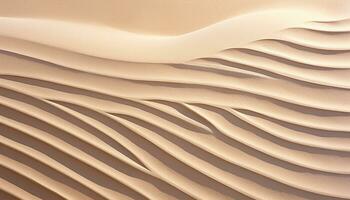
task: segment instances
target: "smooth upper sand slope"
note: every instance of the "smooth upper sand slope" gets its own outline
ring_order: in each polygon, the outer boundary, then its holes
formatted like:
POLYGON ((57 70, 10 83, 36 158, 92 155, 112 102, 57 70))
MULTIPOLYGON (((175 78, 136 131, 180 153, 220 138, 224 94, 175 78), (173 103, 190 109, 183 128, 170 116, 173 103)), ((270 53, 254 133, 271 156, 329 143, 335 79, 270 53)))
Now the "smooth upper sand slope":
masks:
MULTIPOLYGON (((57 10, 55 5, 42 6, 47 10, 55 9, 56 15, 40 16, 30 15, 17 11, 17 6, 11 1, 12 7, 16 7, 13 16, 4 14, 0 19, 0 35, 26 40, 88 55, 117 60, 141 62, 165 62, 170 63, 182 62, 197 58, 209 56, 219 51, 231 48, 238 48, 252 42, 268 38, 280 39, 281 35, 278 31, 294 27, 300 27, 304 22, 315 21, 335 21, 350 17, 349 11, 350 1, 322 1, 318 4, 314 1, 308 1, 301 3, 292 3, 288 4, 271 1, 262 6, 261 3, 247 3, 242 10, 237 5, 231 9, 233 17, 222 19, 214 23, 209 20, 213 15, 209 15, 208 20, 201 15, 203 19, 201 23, 193 21, 193 25, 197 26, 195 30, 184 29, 180 35, 156 35, 143 34, 144 30, 132 31, 133 27, 142 26, 138 24, 125 27, 94 22, 87 20, 77 20, 78 17, 71 16, 71 18, 66 19, 64 11, 72 9, 76 10, 74 6, 57 10), (243 12, 249 8, 249 12, 243 12)), ((167 8, 178 10, 178 23, 171 23, 167 18, 167 14, 162 12, 167 10, 165 6, 164 10, 159 7, 158 19, 149 19, 144 25, 161 23, 170 24, 174 27, 179 27, 186 21, 190 24, 193 17, 182 18, 183 9, 167 8)), ((332 47, 326 43, 322 46, 322 38, 317 37, 317 33, 311 34, 317 41, 309 41, 309 33, 304 33, 298 42, 304 43, 308 46, 314 46, 328 49, 332 47), (316 42, 308 45, 307 42, 316 42)), ((89 11, 89 16, 104 16, 106 11, 95 5, 95 11, 89 11)), ((345 38, 339 37, 335 48, 343 49, 348 46, 340 41, 345 38)), ((283 35, 283 39, 294 40, 295 33, 283 35)), ((33 9, 27 8, 25 12, 38 13, 33 9)), ((116 11, 117 18, 125 15, 116 11)), ((132 8, 125 10, 132 10, 134 4, 131 0, 129 4, 132 8)), ((154 13, 155 11, 145 9, 145 13, 154 13)), ((136 8, 143 9, 142 5, 137 4, 136 8)), ((157 27, 161 30, 168 30, 168 28, 157 27)), ((122 21, 126 23, 130 21, 126 19, 122 21)), ((238 4, 242 1, 232 1, 238 4)), ((31 6, 36 4, 23 4, 31 6)), ((205 14, 205 9, 200 12, 205 14)), ((215 4, 207 7, 212 8, 215 4)), ((132 15, 127 12, 126 16, 132 15)), ((110 7, 114 7, 111 3, 110 7)))
POLYGON ((136 32, 144 34, 178 35, 191 32, 226 19, 244 14, 267 10, 287 9, 290 10, 300 10, 308 12, 313 12, 312 15, 320 14, 320 18, 328 19, 329 16, 337 18, 348 17, 348 11, 349 1, 345 0, 305 0, 301 1, 289 0, 251 0, 247 1, 239 0, 172 0, 168 1, 158 0, 149 0, 145 1, 133 0, 105 0, 102 2, 98 0, 90 0, 84 3, 80 0, 53 0, 47 1, 31 0, 27 1, 19 0, 1 0, 1 5, 0 10, 1 16, 8 17, 40 18, 70 21, 104 25, 131 32, 136 32))
POLYGON ((122 1, 118 0, 96 1, 34 1, 0 0, 0 199, 67 199, 72 200, 91 199, 160 199, 200 199, 207 200, 236 199, 241 200, 250 199, 277 200, 288 199, 337 200, 350 199, 350 2, 345 0, 269 1, 208 0, 174 1, 122 1))

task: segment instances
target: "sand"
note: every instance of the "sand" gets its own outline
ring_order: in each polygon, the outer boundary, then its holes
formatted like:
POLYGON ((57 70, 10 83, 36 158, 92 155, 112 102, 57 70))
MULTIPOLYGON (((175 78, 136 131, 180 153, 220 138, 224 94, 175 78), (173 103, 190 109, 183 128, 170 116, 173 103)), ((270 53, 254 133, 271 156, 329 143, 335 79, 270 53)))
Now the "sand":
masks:
POLYGON ((43 1, 0 0, 0 199, 88 200, 143 199, 159 200, 188 199, 219 200, 231 199, 240 200, 252 199, 271 200, 335 200, 350 199, 350 0, 307 0, 303 1, 251 0, 192 0, 188 1, 162 0, 139 1, 133 0, 109 0, 103 1, 61 0, 43 1))

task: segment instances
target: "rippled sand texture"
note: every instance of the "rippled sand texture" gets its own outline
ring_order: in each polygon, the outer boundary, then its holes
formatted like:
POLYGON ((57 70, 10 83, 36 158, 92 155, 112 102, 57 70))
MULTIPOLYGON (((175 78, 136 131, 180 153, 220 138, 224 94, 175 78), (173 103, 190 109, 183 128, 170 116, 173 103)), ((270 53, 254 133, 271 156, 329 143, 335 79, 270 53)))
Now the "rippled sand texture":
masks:
POLYGON ((331 200, 350 199, 350 0, 265 1, 253 0, 249 1, 237 0, 217 1, 201 0, 181 1, 169 0, 132 1, 112 0, 100 1, 64 0, 38 1, 0 0, 0 199, 88 200, 145 199, 169 200, 201 199, 206 200, 245 199, 284 200, 294 199, 331 200))

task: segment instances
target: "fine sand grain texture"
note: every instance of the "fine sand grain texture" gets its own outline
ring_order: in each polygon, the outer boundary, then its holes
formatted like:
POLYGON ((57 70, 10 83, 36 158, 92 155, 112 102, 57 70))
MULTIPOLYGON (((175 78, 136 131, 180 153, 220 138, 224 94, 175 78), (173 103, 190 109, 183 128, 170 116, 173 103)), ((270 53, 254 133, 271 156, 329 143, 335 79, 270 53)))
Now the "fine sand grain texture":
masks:
POLYGON ((0 200, 108 200, 176 200, 196 199, 205 200, 341 200, 350 199, 350 0, 162 0, 45 0, 0 0, 0 200))

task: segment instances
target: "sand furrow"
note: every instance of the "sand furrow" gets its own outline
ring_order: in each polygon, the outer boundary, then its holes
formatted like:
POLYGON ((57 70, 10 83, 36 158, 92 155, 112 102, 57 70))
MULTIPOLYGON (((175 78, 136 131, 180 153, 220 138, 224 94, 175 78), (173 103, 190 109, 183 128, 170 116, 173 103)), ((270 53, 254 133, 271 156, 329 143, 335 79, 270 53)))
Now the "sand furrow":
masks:
MULTIPOLYGON (((213 100, 217 101, 214 105, 230 107, 237 109, 252 111, 259 113, 288 122, 319 129, 339 131, 347 131, 347 122, 349 117, 347 112, 330 111, 309 107, 295 105, 254 95, 248 94, 243 95, 238 91, 234 93, 224 93, 217 91, 208 90, 200 88, 196 89, 192 88, 175 88, 159 86, 157 95, 150 89, 157 86, 150 85, 144 86, 145 90, 131 97, 115 95, 110 93, 112 85, 110 85, 110 89, 102 88, 107 89, 105 93, 98 92, 55 83, 29 78, 15 77, 15 82, 11 81, 6 87, 11 88, 20 83, 15 88, 18 90, 23 90, 23 87, 28 87, 34 92, 36 87, 41 90, 46 88, 49 90, 44 93, 37 91, 40 97, 54 100, 60 100, 66 95, 70 96, 72 95, 77 97, 68 97, 73 101, 81 101, 82 98, 87 99, 94 99, 95 102, 100 99, 105 105, 98 105, 97 110, 107 106, 105 103, 114 104, 115 101, 119 101, 119 97, 136 99, 141 96, 144 100, 161 100, 176 101, 190 103, 201 103, 206 104, 213 100), (57 92, 62 91, 57 95, 52 95, 52 89, 57 92), (209 98, 199 98, 200 93, 209 98), (276 112, 270 112, 269 109, 273 107, 276 112), (196 94, 195 99, 188 94, 196 94), (168 95, 170 88, 173 96, 168 95), (299 119, 304 117, 304 121, 299 119), (32 84, 28 85, 29 80, 32 84), (94 96, 100 96, 96 99, 94 96), (323 123, 314 123, 317 121, 323 123)), ((335 99, 339 96, 327 96, 327 101, 331 98, 335 99)), ((12 80, 11 76, 1 76, 4 78, 12 80)), ((345 101, 341 107, 348 104, 345 101)), ((103 110, 115 109, 110 107, 103 110)), ((85 103, 91 104, 91 102, 86 101, 85 103)), ((121 90, 126 90, 122 86, 121 90)), ((118 90, 117 94, 122 91, 118 90)), ((137 84, 141 87, 143 85, 137 84)), ((94 107, 94 105, 89 105, 94 107)))
POLYGON ((250 124, 262 130, 275 136, 291 142, 313 147, 338 151, 349 151, 349 132, 339 132, 322 130, 318 129, 314 129, 293 124, 270 118, 266 116, 260 115, 255 115, 252 113, 249 114, 236 111, 232 111, 236 116, 250 124))
MULTIPOLYGON (((124 199, 131 194, 133 198, 148 199, 138 191, 134 189, 135 185, 142 184, 143 181, 137 182, 131 181, 132 185, 129 184, 129 182, 125 183, 129 176, 132 177, 136 175, 142 179, 142 171, 140 174, 137 169, 129 167, 121 162, 109 161, 101 154, 91 156, 83 152, 83 147, 69 145, 62 140, 56 138, 51 136, 51 133, 47 133, 37 129, 28 127, 24 128, 21 127, 20 129, 16 128, 15 132, 12 127, 4 136, 19 143, 27 143, 30 147, 42 152, 48 156, 53 157, 53 155, 57 155, 56 160, 65 166, 71 169, 80 176, 90 180, 87 182, 93 182, 98 185, 93 186, 101 191, 102 188, 102 193, 106 193, 105 195, 112 199, 116 196, 122 195, 124 199), (29 132, 24 132, 23 128, 31 131, 29 132), (47 141, 42 141, 44 137, 47 141), (104 162, 100 162, 101 158, 104 162)), ((153 189, 146 184, 141 188, 153 189)), ((10 126, 8 121, 3 122, 10 126)), ((54 176, 53 172, 48 175, 54 176)), ((97 149, 92 149, 90 150, 97 151, 97 149)), ((132 181, 132 178, 128 179, 132 181)))
MULTIPOLYGON (((173 141, 172 139, 171 141, 173 141)), ((158 132, 159 132, 159 131, 158 130, 158 132)))
POLYGON ((294 164, 311 169, 334 173, 341 173, 348 174, 348 168, 343 166, 339 168, 339 163, 349 162, 348 158, 350 154, 338 152, 316 149, 318 148, 310 148, 281 140, 277 138, 271 137, 265 132, 260 131, 250 124, 244 122, 237 118, 235 112, 231 111, 231 109, 223 109, 211 107, 203 107, 192 107, 204 117, 223 134, 237 141, 271 156, 288 162, 294 164), (325 166, 319 164, 325 162, 330 162, 334 163, 334 166, 329 165, 325 166), (337 156, 340 155, 345 156, 341 158, 337 156), (289 157, 285 157, 286 154, 291 156, 289 157), (300 149, 304 149, 301 153, 300 149), (338 157, 340 160, 337 161, 338 157))
POLYGON ((24 197, 29 200, 37 200, 41 199, 24 190, 17 186, 17 185, 10 182, 2 178, 0 178, 1 187, 0 196, 1 198, 9 200, 23 200, 24 198, 24 197))
MULTIPOLYGON (((265 190, 266 193, 266 189, 257 186, 256 189, 247 191, 245 188, 250 188, 253 186, 242 186, 244 182, 246 184, 248 183, 243 181, 234 175, 240 170, 228 170, 229 168, 234 169, 236 164, 241 167, 241 166, 252 171, 250 173, 264 174, 268 179, 265 178, 265 183, 269 183, 274 186, 275 181, 270 179, 275 179, 286 185, 291 189, 290 186, 298 188, 304 190, 304 191, 297 190, 307 196, 307 194, 315 197, 317 193, 322 194, 319 198, 330 198, 322 195, 337 196, 336 192, 334 193, 329 193, 325 191, 317 191, 309 190, 310 185, 307 186, 303 184, 299 185, 294 185, 292 180, 285 180, 277 178, 274 174, 266 174, 267 172, 262 168, 268 167, 269 164, 264 166, 263 162, 257 162, 253 165, 249 166, 249 162, 254 161, 242 155, 243 151, 241 151, 241 156, 245 158, 245 162, 237 160, 237 157, 233 162, 232 155, 239 155, 232 152, 226 152, 231 154, 231 157, 227 156, 224 156, 226 160, 231 160, 234 164, 229 164, 223 160, 218 159, 213 156, 198 149, 182 140, 181 142, 173 137, 167 136, 165 137, 173 139, 167 141, 174 142, 184 150, 176 149, 171 149, 176 147, 169 143, 165 145, 168 147, 166 148, 161 144, 165 141, 160 138, 156 138, 152 137, 151 133, 140 127, 132 130, 137 131, 143 131, 138 134, 148 134, 143 136, 148 138, 170 154, 176 157, 183 162, 195 169, 218 181, 235 189, 246 194, 250 195, 255 198, 258 198, 259 195, 253 193, 252 191, 256 191, 265 190), (191 158, 186 159, 186 155, 189 156, 196 156, 191 158), (176 155, 171 152, 179 152, 176 155), (193 165, 190 163, 198 163, 199 164, 193 165), (204 165, 203 161, 208 163, 204 165), (310 193, 309 191, 313 191, 315 193, 310 193), (211 161, 209 165, 208 159, 211 161), (200 166, 205 166, 203 168, 200 166), (259 168, 255 166, 259 166, 259 168), (220 171, 224 169, 224 171, 220 171)), ((291 176, 296 177, 303 179, 303 183, 307 183, 313 185, 312 180, 317 180, 319 177, 321 181, 322 180, 330 178, 330 180, 334 178, 338 179, 339 182, 342 179, 328 177, 321 174, 317 175, 314 171, 315 174, 310 174, 310 179, 306 178, 304 173, 299 175, 295 173, 291 176)), ((283 174, 283 170, 279 169, 279 167, 272 167, 273 171, 283 174)), ((126 119, 131 120, 135 123, 132 117, 118 116, 119 117, 126 117, 126 119)), ((248 177, 256 182, 260 182, 256 178, 248 177)), ((337 187, 334 191, 338 191, 341 188, 337 187)), ((269 194, 269 196, 274 198, 275 195, 269 194)), ((259 159, 264 157, 260 154, 259 159)), ((244 172, 239 172, 241 176, 244 172)), ((327 190, 332 190, 331 188, 327 188, 327 190)), ((155 131, 154 127, 151 131, 155 131)), ((162 136, 164 138, 164 130, 162 136)), ((342 180, 346 182, 346 179, 342 180)), ((156 131, 159 133, 161 131, 156 131)), ((263 199, 265 197, 260 197, 263 199)), ((194 143, 195 141, 190 142, 194 143)), ((223 144, 220 146, 224 146, 223 144)), ((232 148, 232 142, 231 145, 232 148)))
POLYGON ((284 40, 290 42, 303 46, 317 49, 335 51, 346 51, 350 50, 350 43, 349 45, 350 39, 350 33, 348 32, 331 33, 327 32, 313 30, 298 28, 293 28, 281 31, 281 33, 276 39, 284 40))
POLYGON ((29 0, 25 3, 19 0, 0 0, 0 199, 9 200, 61 200, 115 200, 147 200, 219 200, 350 200, 350 2, 346 0, 265 1, 219 0, 163 1, 107 0, 44 2, 29 0))
POLYGON ((349 32, 350 30, 350 19, 346 18, 345 19, 332 21, 314 21, 306 23, 302 26, 305 28, 308 28, 314 30, 330 32, 349 32))
MULTIPOLYGON (((147 85, 152 85, 160 87, 190 87, 196 89, 205 89, 214 91, 221 90, 229 92, 237 91, 246 92, 296 104, 328 110, 341 111, 346 111, 347 106, 344 107, 344 102, 348 102, 350 98, 347 94, 339 95, 344 93, 342 88, 318 87, 311 85, 302 85, 298 82, 276 78, 272 80, 259 78, 255 79, 241 75, 231 76, 208 72, 183 69, 175 69, 171 67, 167 74, 161 72, 159 79, 155 74, 147 80, 146 76, 138 78, 120 75, 114 78, 95 75, 93 74, 81 74, 81 79, 87 81, 94 78, 95 82, 99 80, 116 84, 121 83, 146 86, 147 85), (330 92, 335 96, 342 96, 342 98, 322 98, 325 91, 330 92), (176 78, 170 74, 187 72, 183 76, 176 78), (297 96, 297 91, 313 95, 311 96, 297 96), (282 90, 285 94, 283 96, 279 94, 282 90), (319 101, 316 105, 315 101, 319 101), (198 78, 199 74, 201 78, 198 78)), ((21 63, 32 69, 26 73, 16 70, 16 63, 20 60, 8 58, 12 61, 13 65, 8 67, 8 71, 6 74, 6 68, 2 69, 4 75, 22 76, 30 78, 47 77, 45 79, 52 82, 63 81, 55 77, 48 77, 45 75, 51 72, 45 70, 44 64, 31 61, 21 63)), ((68 79, 80 71, 69 71, 61 69, 56 66, 51 69, 53 73, 58 73, 65 77, 64 84, 77 85, 76 80, 68 79)), ((95 84, 95 88, 100 86, 100 84, 95 84)), ((79 84, 78 87, 86 86, 79 84)), ((92 85, 92 81, 87 83, 92 85)))
MULTIPOLYGON (((329 87, 336 87, 340 88, 349 89, 347 78, 349 75, 349 69, 321 68, 314 66, 307 65, 278 58, 256 51, 250 50, 243 49, 226 52, 222 52, 216 56, 217 60, 228 64, 228 66, 237 67, 244 65, 245 68, 267 74, 271 77, 279 77, 283 79, 306 84, 311 83, 315 85, 319 85, 329 87)), ((207 63, 214 62, 215 64, 215 59, 204 59, 192 61, 198 63, 207 63)))
MULTIPOLYGON (((322 50, 310 48, 288 42, 277 40, 262 40, 251 44, 247 46, 248 49, 258 51, 270 55, 277 57, 276 59, 283 58, 290 61, 293 61, 304 64, 322 68, 348 68, 349 64, 346 58, 350 56, 350 51, 344 50, 346 51, 338 51, 322 50)), ((349 35, 350 38, 350 32, 349 35)))

